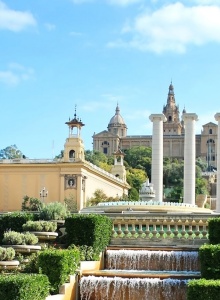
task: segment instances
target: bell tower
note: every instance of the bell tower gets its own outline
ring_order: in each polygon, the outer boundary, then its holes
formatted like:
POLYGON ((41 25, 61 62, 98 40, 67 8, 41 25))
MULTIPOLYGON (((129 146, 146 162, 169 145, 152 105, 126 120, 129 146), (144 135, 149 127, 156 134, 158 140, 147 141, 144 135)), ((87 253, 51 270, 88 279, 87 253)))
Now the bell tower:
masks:
POLYGON ((126 182, 126 170, 123 162, 125 154, 120 150, 122 149, 118 149, 117 151, 113 153, 114 159, 114 164, 111 170, 111 174, 112 174, 125 182, 126 182))
POLYGON ((167 104, 163 106, 163 114, 166 116, 167 120, 164 124, 163 122, 163 135, 181 135, 182 131, 182 125, 180 121, 179 114, 179 108, 176 104, 175 99, 174 88, 171 81, 169 88, 167 100, 167 104))
POLYGON ((81 138, 81 129, 85 124, 77 117, 76 112, 76 108, 75 106, 75 111, 74 118, 71 120, 69 117, 69 121, 64 124, 67 124, 69 128, 69 136, 66 140, 64 147, 64 162, 75 162, 84 160, 84 146, 83 141, 81 138))

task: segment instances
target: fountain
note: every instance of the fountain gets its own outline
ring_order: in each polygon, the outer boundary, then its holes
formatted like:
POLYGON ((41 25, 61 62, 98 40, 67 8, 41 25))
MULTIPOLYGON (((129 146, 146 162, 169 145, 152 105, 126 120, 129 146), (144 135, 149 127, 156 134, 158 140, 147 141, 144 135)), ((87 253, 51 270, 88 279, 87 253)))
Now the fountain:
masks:
POLYGON ((89 271, 83 272, 80 282, 80 300, 134 300, 138 299, 143 300, 186 300, 186 287, 188 280, 200 277, 200 271, 197 251, 199 246, 207 241, 207 220, 214 211, 204 208, 200 208, 195 205, 195 143, 194 124, 197 119, 197 115, 184 113, 184 117, 186 129, 184 144, 184 154, 187 158, 184 162, 184 194, 183 203, 162 202, 163 188, 163 127, 164 115, 160 114, 151 115, 150 118, 153 123, 152 158, 152 172, 151 176, 156 192, 147 180, 141 188, 139 201, 102 202, 95 206, 82 209, 79 213, 104 213, 113 220, 113 236, 110 244, 119 248, 106 250, 106 260, 105 269, 100 271, 89 271))
POLYGON ((167 249, 167 251, 162 251, 154 249, 141 250, 133 249, 108 249, 106 252, 106 269, 99 271, 90 271, 84 272, 80 282, 80 300, 108 300, 112 299, 125 300, 136 300, 137 298, 145 300, 172 300, 170 299, 186 300, 186 284, 189 279, 200 277, 198 255, 198 251, 186 251, 167 249))

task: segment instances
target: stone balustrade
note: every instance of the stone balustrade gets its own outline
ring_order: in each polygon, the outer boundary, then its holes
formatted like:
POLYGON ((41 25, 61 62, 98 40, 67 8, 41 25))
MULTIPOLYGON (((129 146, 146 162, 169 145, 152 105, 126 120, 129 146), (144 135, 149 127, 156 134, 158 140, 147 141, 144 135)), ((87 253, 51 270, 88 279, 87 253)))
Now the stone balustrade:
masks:
POLYGON ((129 245, 133 246, 137 245, 141 246, 148 245, 187 245, 201 245, 208 242, 208 218, 212 217, 209 215, 203 215, 167 214, 159 215, 161 214, 148 214, 142 215, 137 213, 136 215, 131 214, 124 216, 110 216, 113 220, 113 234, 111 242, 111 245, 129 245))

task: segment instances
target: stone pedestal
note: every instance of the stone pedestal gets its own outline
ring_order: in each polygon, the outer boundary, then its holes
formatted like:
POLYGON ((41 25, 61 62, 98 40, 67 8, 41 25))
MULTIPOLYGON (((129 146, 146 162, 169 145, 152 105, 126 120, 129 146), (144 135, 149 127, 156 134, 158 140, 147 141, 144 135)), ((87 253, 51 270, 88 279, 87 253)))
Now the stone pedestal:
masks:
POLYGON ((160 203, 163 199, 163 122, 167 121, 166 120, 166 117, 162 114, 151 114, 149 118, 153 123, 152 144, 152 164, 151 177, 151 181, 154 187, 155 193, 155 201, 160 201, 160 203))
POLYGON ((219 213, 220 213, 220 113, 216 113, 215 116, 214 115, 216 121, 218 121, 218 130, 217 147, 217 191, 216 208, 216 212, 219 213))
POLYGON ((198 116, 194 113, 184 113, 182 117, 184 122, 185 130, 184 151, 184 203, 195 205, 195 160, 196 156, 195 147, 195 121, 199 120, 198 119, 198 116))

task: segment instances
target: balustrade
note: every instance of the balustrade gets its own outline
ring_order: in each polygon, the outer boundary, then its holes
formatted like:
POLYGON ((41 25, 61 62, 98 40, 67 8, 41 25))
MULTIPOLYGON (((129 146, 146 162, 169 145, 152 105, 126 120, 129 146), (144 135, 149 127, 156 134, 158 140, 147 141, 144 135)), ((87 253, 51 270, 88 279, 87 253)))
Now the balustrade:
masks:
POLYGON ((123 242, 129 243, 129 241, 136 239, 148 242, 166 244, 196 244, 200 245, 208 241, 208 221, 207 221, 210 216, 197 215, 191 216, 193 215, 184 216, 180 215, 164 216, 146 216, 128 217, 130 216, 122 217, 118 217, 113 218, 113 237, 111 241, 112 245, 117 245, 123 244, 123 242))

